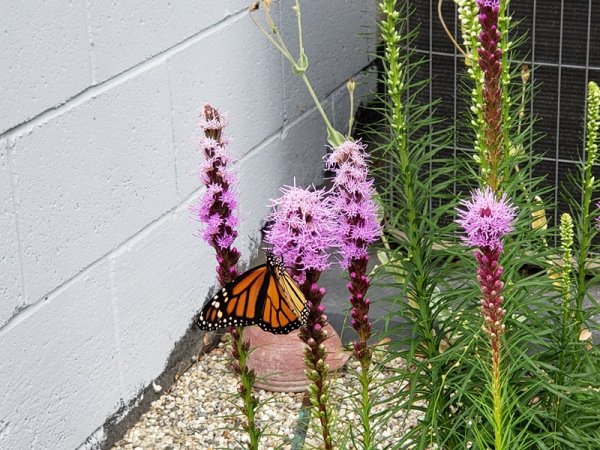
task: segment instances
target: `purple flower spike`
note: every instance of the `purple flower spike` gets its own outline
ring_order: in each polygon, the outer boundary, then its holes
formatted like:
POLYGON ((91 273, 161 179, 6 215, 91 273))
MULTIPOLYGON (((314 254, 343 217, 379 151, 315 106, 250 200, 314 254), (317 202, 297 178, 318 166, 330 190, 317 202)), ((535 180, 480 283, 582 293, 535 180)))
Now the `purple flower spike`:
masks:
POLYGON ((272 203, 274 210, 270 217, 272 224, 266 235, 266 240, 272 247, 274 253, 282 257, 306 298, 309 311, 306 322, 300 329, 299 338, 308 345, 305 352, 305 364, 311 376, 311 391, 314 395, 324 431, 329 417, 327 399, 328 392, 328 378, 327 351, 324 343, 328 336, 325 308, 320 304, 326 291, 317 284, 321 271, 329 267, 329 250, 336 242, 334 231, 336 227, 335 215, 331 213, 332 207, 323 190, 309 190, 296 187, 289 187, 281 189, 284 195, 272 203))
POLYGON ((327 160, 327 167, 335 172, 333 181, 335 194, 334 199, 334 206, 340 217, 340 223, 337 231, 342 262, 342 266, 346 268, 350 267, 351 261, 368 257, 368 246, 380 238, 381 230, 377 217, 377 207, 373 199, 374 192, 373 185, 373 179, 369 178, 369 174, 365 146, 360 142, 347 141, 332 151, 327 160))
POLYGON ((367 370, 371 362, 371 352, 367 345, 372 331, 368 319, 369 303, 365 301, 366 293, 370 283, 366 275, 369 245, 376 241, 382 233, 377 217, 377 207, 373 199, 374 194, 373 179, 369 177, 368 160, 363 143, 348 140, 334 150, 327 158, 327 167, 334 171, 334 206, 340 221, 337 234, 342 266, 348 270, 351 281, 347 284, 350 294, 352 325, 357 332, 359 340, 355 344, 355 355, 361 363, 363 370, 367 370))
POLYGON ((506 234, 514 229, 513 224, 517 209, 510 204, 505 194, 498 200, 488 186, 483 190, 475 190, 470 201, 462 201, 461 203, 466 209, 457 209, 458 217, 457 223, 462 226, 466 233, 464 239, 468 245, 478 247, 488 247, 492 249, 501 248, 501 238, 506 234))
POLYGON ((471 200, 461 202, 467 208, 463 210, 457 210, 459 218, 456 222, 464 228, 467 235, 463 238, 468 245, 478 247, 473 253, 478 263, 477 274, 477 279, 481 289, 482 298, 480 302, 484 322, 483 329, 488 333, 494 355, 499 355, 500 347, 500 337, 505 331, 503 320, 506 312, 503 308, 504 299, 503 294, 504 283, 500 278, 503 273, 503 267, 498 263, 503 249, 501 240, 504 235, 514 229, 513 223, 516 213, 516 208, 512 206, 504 194, 499 200, 488 186, 483 190, 479 189, 473 192, 471 200))
POLYGON ((203 115, 200 120, 200 126, 205 134, 200 143, 206 160, 201 164, 200 175, 201 179, 206 188, 200 203, 193 211, 200 222, 204 224, 201 234, 204 240, 216 250, 219 266, 217 270, 220 282, 223 286, 237 276, 236 265, 240 255, 235 247, 231 247, 237 236, 236 228, 238 220, 235 212, 237 208, 237 199, 235 188, 237 181, 234 175, 229 171, 228 165, 232 162, 227 150, 228 140, 221 134, 227 122, 219 111, 207 104, 204 108, 203 115))
POLYGON ((323 190, 309 190, 296 187, 282 188, 284 195, 278 199, 273 201, 274 212, 268 218, 274 223, 267 233, 266 240, 273 248, 273 252, 283 257, 286 266, 291 267, 293 276, 301 285, 306 279, 304 272, 308 270, 321 271, 329 267, 329 249, 336 243, 334 232, 336 225, 332 214, 330 201, 323 190))

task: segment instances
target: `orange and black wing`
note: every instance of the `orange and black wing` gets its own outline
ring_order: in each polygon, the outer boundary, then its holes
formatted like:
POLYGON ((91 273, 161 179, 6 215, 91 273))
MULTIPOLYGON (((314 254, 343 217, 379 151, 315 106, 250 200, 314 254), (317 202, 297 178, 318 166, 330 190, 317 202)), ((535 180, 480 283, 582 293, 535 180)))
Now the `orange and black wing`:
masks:
POLYGON ((260 319, 260 299, 263 286, 269 281, 270 275, 267 265, 263 264, 247 271, 217 292, 209 302, 204 307, 197 319, 198 326, 204 330, 213 330, 230 326, 247 326, 257 324, 260 319))
POLYGON ((277 334, 286 334, 305 324, 308 316, 307 301, 297 285, 285 270, 282 263, 277 261, 271 253, 267 253, 267 263, 249 270, 223 288, 209 301, 200 314, 197 321, 200 328, 206 330, 212 330, 229 326, 240 326, 259 325, 263 330, 277 334))
POLYGON ((267 266, 270 276, 264 287, 264 294, 261 298, 261 308, 259 309, 262 313, 258 324, 263 330, 277 334, 286 334, 296 329, 305 324, 308 316, 308 311, 306 299, 295 282, 286 271, 282 261, 276 261, 273 253, 267 252, 267 266))
POLYGON ((277 274, 278 284, 282 289, 285 295, 285 299, 288 305, 293 311, 296 316, 300 319, 303 325, 304 325, 308 317, 309 310, 308 312, 307 300, 297 284, 289 274, 283 269, 277 274))

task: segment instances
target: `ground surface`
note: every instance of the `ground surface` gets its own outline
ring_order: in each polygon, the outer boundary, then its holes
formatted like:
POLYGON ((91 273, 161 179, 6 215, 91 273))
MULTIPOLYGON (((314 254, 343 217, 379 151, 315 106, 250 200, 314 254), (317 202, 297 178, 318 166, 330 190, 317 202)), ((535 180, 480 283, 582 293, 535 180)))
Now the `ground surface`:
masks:
MULTIPOLYGON (((241 427, 242 419, 238 411, 237 381, 229 367, 228 343, 221 343, 218 348, 205 355, 177 380, 170 391, 152 403, 151 407, 115 446, 112 450, 173 449, 242 449, 245 437, 241 427)), ((262 407, 258 415, 258 425, 267 428, 261 442, 261 449, 292 449, 291 443, 300 410, 303 394, 271 393, 262 390, 257 392, 262 407)), ((338 432, 345 432, 349 426, 357 429, 360 420, 352 404, 357 397, 356 363, 350 362, 350 368, 333 381, 331 404, 336 417, 335 428, 338 432)), ((384 423, 377 434, 381 440, 377 448, 386 449, 407 429, 415 424, 418 417, 412 413, 408 416, 399 412, 384 423)), ((317 422, 313 417, 304 448, 317 448, 320 442, 317 422)), ((397 382, 388 385, 378 393, 378 399, 404 388, 397 382)), ((378 375, 379 379, 391 375, 396 364, 392 364, 378 375)), ((344 448, 353 449, 349 445, 344 448)))

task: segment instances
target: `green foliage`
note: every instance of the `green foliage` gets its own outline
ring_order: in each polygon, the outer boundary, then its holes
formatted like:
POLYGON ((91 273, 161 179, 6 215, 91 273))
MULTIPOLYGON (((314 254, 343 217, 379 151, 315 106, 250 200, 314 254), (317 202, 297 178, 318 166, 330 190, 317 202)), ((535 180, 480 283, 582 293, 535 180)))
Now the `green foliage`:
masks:
POLYGON ((407 15, 398 13, 409 9, 406 3, 399 4, 393 0, 383 0, 380 6, 383 16, 381 27, 384 48, 382 61, 386 93, 380 97, 375 109, 383 118, 371 130, 371 140, 380 143, 374 152, 378 155, 377 175, 383 181, 378 188, 384 212, 384 226, 386 231, 387 255, 379 270, 384 282, 402 291, 399 297, 389 299, 395 303, 403 323, 389 332, 393 335, 390 357, 402 357, 406 362, 406 369, 401 369, 387 381, 392 382, 399 378, 407 382, 407 389, 395 394, 388 413, 393 414, 400 409, 423 409, 424 419, 405 436, 399 436, 398 447, 402 448, 410 442, 418 442, 421 449, 434 442, 441 443, 440 430, 451 427, 446 411, 451 402, 446 384, 446 379, 454 364, 453 358, 442 350, 446 338, 454 334, 454 328, 447 319, 454 305, 446 299, 441 300, 439 292, 450 257, 447 253, 434 250, 438 246, 443 246, 445 237, 451 236, 453 225, 448 220, 453 210, 452 191, 458 170, 452 160, 441 156, 441 151, 450 143, 451 135, 443 123, 431 114, 436 104, 420 104, 417 99, 429 80, 417 81, 416 75, 422 61, 416 59, 414 54, 405 51, 416 35, 416 31, 408 31, 407 15), (440 329, 439 324, 446 322, 448 329, 440 329), (440 320, 440 316, 446 317, 446 321, 440 320), (432 208, 434 198, 437 206, 432 208))
MULTIPOLYGON (((399 293, 388 299, 397 307, 393 315, 401 324, 388 329, 393 339, 388 357, 405 359, 407 368, 396 371, 393 379, 404 379, 408 388, 387 399, 389 415, 405 408, 422 411, 422 422, 399 439, 396 448, 475 448, 479 449, 580 448, 600 448, 600 398, 598 387, 600 364, 597 349, 588 336, 597 328, 598 305, 588 294, 593 279, 589 279, 596 211, 591 202, 597 187, 593 172, 598 127, 597 86, 590 86, 586 131, 587 159, 569 190, 575 237, 570 243, 567 220, 563 226, 563 248, 550 247, 555 229, 549 227, 544 214, 554 206, 542 201, 549 191, 533 174, 533 168, 540 159, 532 153, 538 136, 533 132, 534 120, 525 113, 534 89, 529 80, 529 69, 518 64, 515 51, 523 38, 503 39, 502 98, 503 157, 499 167, 503 189, 519 209, 515 231, 506 239, 501 263, 504 267, 506 323, 499 378, 495 381, 487 338, 482 331, 478 302, 480 297, 475 262, 468 249, 457 240, 452 218, 458 200, 457 191, 483 182, 486 168, 478 146, 482 135, 482 102, 481 71, 477 65, 475 1, 458 1, 467 56, 465 91, 473 104, 465 114, 465 127, 454 132, 474 151, 450 159, 439 156, 453 136, 433 114, 436 104, 418 103, 419 91, 425 86, 415 77, 421 63, 407 49, 416 32, 407 32, 407 17, 396 12, 409 10, 408 4, 385 0, 381 3, 385 93, 374 108, 383 117, 371 134, 377 146, 378 174, 383 181, 379 192, 385 215, 384 255, 379 271, 381 283, 396 288, 399 293), (576 257, 570 266, 570 254, 576 257)), ((503 36, 511 36, 510 20, 504 6, 499 17, 503 36)))

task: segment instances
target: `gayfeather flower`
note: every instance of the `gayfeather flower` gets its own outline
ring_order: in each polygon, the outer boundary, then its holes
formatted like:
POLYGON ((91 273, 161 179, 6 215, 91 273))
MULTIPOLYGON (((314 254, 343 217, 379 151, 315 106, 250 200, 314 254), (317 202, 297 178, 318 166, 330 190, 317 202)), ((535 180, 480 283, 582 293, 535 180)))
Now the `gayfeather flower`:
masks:
POLYGON ((323 190, 312 190, 302 189, 294 186, 281 189, 284 195, 273 202, 274 212, 269 216, 273 224, 267 232, 266 240, 273 248, 273 252, 283 258, 284 262, 291 270, 292 275, 298 283, 308 302, 309 313, 306 325, 300 329, 299 337, 307 344, 305 355, 306 373, 312 384, 309 390, 318 411, 325 448, 333 448, 330 427, 331 418, 327 403, 328 392, 329 388, 327 380, 329 367, 326 363, 327 353, 324 343, 327 337, 325 308, 321 303, 326 291, 317 284, 321 271, 329 267, 329 252, 336 242, 335 236, 336 222, 335 217, 331 212, 332 208, 330 199, 323 190))
MULTIPOLYGON (((235 177, 229 170, 228 165, 232 162, 227 150, 228 141, 222 132, 227 123, 226 118, 216 109, 206 103, 199 124, 204 133, 200 143, 205 159, 200 168, 200 178, 206 189, 199 205, 193 210, 199 220, 204 226, 201 234, 204 240, 215 249, 218 264, 217 271, 219 282, 224 287, 238 276, 236 265, 240 256, 239 250, 232 246, 237 234, 238 219, 236 215, 237 203, 235 188, 237 181, 235 177)), ((248 449, 258 449, 261 432, 256 426, 255 417, 258 406, 258 400, 253 394, 253 387, 256 377, 254 370, 249 369, 247 364, 250 348, 249 341, 243 341, 241 329, 232 326, 229 331, 232 337, 231 354, 233 358, 232 367, 234 371, 240 378, 238 393, 243 402, 241 410, 246 418, 243 428, 247 432, 249 440, 248 449)))
POLYGON ((377 217, 377 207, 373 199, 373 179, 369 178, 368 164, 364 144, 347 140, 330 154, 327 159, 327 167, 334 172, 333 186, 334 196, 333 204, 339 219, 337 234, 342 266, 348 270, 350 277, 348 287, 350 294, 352 325, 359 335, 359 340, 354 344, 355 354, 365 369, 370 364, 371 354, 367 343, 370 336, 372 326, 368 316, 370 301, 366 296, 370 281, 366 275, 369 245, 379 238, 381 230, 377 217))
POLYGON ((505 193, 498 201, 490 188, 486 187, 484 190, 478 189, 473 193, 471 200, 464 200, 460 203, 467 208, 463 210, 457 209, 458 217, 457 223, 463 227, 466 233, 464 239, 469 246, 496 248, 501 246, 501 238, 514 229, 513 222, 516 212, 516 208, 509 203, 505 193))
POLYGON ((220 283, 223 286, 234 279, 237 275, 236 265, 240 255, 237 249, 231 246, 238 235, 236 229, 238 222, 235 212, 237 208, 237 199, 235 189, 237 181, 234 175, 228 169, 231 159, 227 151, 228 141, 221 133, 226 124, 226 120, 216 109, 207 104, 204 108, 203 115, 200 120, 200 126, 205 133, 200 143, 205 159, 200 168, 200 178, 206 189, 200 203, 194 210, 198 220, 204 224, 201 234, 204 240, 216 250, 218 264, 217 271, 220 283))
POLYGON ((502 238, 514 228, 513 223, 516 213, 516 208, 512 206, 504 194, 499 200, 490 187, 473 191, 471 200, 461 202, 467 209, 457 210, 458 216, 457 223, 462 226, 466 234, 465 240, 468 245, 478 247, 473 253, 478 264, 477 273, 477 278, 481 291, 480 309, 484 319, 483 329, 488 336, 491 348, 491 389, 492 395, 494 436, 497 448, 501 448, 503 444, 503 410, 501 386, 501 337, 505 331, 504 318, 507 310, 503 308, 504 299, 503 295, 504 283, 501 279, 503 268, 498 262, 503 249, 502 238))
POLYGON ((269 219, 273 224, 267 232, 266 241, 272 245, 274 253, 282 257, 286 266, 293 269, 292 273, 297 282, 301 285, 306 281, 306 271, 316 271, 321 272, 329 267, 329 250, 336 244, 335 235, 336 223, 331 212, 331 202, 323 190, 308 190, 295 187, 289 187, 282 189, 284 195, 272 203, 274 210, 269 219))
POLYGON ((380 237, 381 230, 377 217, 377 207, 373 199, 373 179, 369 178, 369 170, 364 145, 360 142, 347 141, 333 150, 327 159, 327 167, 335 173, 333 181, 335 195, 333 205, 340 218, 338 233, 338 241, 343 267, 349 268, 353 261, 368 258, 368 247, 380 237))
POLYGON ((499 344, 499 337, 504 331, 503 318, 506 312, 502 307, 503 299, 502 293, 504 284, 501 280, 503 269, 498 261, 503 248, 501 238, 514 228, 513 223, 516 213, 516 208, 511 205, 505 194, 498 200, 488 186, 483 190, 478 189, 474 192, 470 201, 461 202, 467 209, 457 211, 459 218, 456 222, 462 226, 466 233, 464 239, 468 245, 478 247, 474 254, 478 264, 477 277, 482 293, 481 308, 485 323, 483 328, 490 335, 492 346, 496 351, 499 344))

